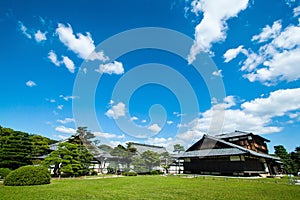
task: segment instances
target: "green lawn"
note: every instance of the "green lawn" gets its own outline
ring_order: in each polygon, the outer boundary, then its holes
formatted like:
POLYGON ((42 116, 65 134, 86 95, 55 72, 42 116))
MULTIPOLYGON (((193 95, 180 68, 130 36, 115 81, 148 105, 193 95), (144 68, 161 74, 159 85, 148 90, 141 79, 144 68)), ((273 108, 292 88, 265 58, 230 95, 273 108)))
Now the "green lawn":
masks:
POLYGON ((4 186, 0 183, 0 199, 24 200, 29 199, 67 199, 81 199, 79 200, 88 199, 231 199, 300 199, 300 185, 288 185, 286 179, 278 180, 276 184, 274 179, 247 179, 202 177, 194 178, 151 176, 138 176, 136 177, 102 178, 98 179, 70 179, 52 180, 51 184, 47 185, 33 186, 4 186))

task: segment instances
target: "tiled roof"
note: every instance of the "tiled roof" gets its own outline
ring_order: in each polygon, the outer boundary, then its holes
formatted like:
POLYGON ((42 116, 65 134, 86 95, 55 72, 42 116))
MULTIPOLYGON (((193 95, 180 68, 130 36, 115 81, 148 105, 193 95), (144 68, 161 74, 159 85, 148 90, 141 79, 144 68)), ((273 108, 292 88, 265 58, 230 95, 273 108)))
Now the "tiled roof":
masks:
POLYGON ((156 152, 159 154, 166 152, 168 151, 165 148, 165 147, 150 145, 144 144, 134 143, 130 143, 133 145, 131 146, 136 148, 138 153, 141 154, 146 151, 148 150, 156 152))
POLYGON ((184 152, 181 156, 182 158, 187 157, 196 157, 209 156, 207 157, 214 156, 225 156, 236 155, 247 154, 263 158, 273 159, 276 160, 280 160, 280 158, 276 157, 266 154, 259 153, 240 146, 229 142, 227 142, 221 139, 207 135, 204 135, 202 139, 208 138, 227 145, 231 147, 231 148, 208 149, 197 150, 184 152))
POLYGON ((236 130, 236 131, 228 133, 224 133, 216 135, 214 136, 217 138, 223 139, 230 138, 239 137, 251 135, 254 135, 268 142, 270 142, 269 140, 265 138, 255 134, 247 132, 239 131, 236 130))
POLYGON ((235 132, 226 133, 215 135, 216 138, 228 138, 235 137, 246 136, 250 134, 251 134, 251 133, 239 131, 233 131, 235 132))

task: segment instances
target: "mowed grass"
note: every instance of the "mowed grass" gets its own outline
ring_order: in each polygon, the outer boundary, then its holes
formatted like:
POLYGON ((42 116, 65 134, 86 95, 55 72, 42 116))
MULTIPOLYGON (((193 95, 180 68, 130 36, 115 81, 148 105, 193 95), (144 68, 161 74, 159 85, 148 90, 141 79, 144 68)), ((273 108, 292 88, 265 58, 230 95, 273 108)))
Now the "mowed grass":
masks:
POLYGON ((300 199, 300 185, 288 185, 287 180, 263 179, 248 179, 204 177, 192 178, 154 176, 138 176, 136 177, 102 178, 96 179, 70 179, 52 180, 50 185, 30 186, 4 186, 0 183, 0 199, 24 200, 29 199, 66 199, 64 200, 73 199, 126 199, 231 199, 300 199))

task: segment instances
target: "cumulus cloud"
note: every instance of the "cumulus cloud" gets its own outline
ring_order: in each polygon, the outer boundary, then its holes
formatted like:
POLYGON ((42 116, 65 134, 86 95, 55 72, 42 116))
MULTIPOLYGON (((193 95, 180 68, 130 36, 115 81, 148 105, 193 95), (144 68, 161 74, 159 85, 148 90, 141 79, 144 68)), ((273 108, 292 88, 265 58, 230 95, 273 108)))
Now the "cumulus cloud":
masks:
POLYGON ((44 41, 42 40, 47 40, 46 33, 48 32, 44 32, 44 33, 39 30, 34 34, 34 36, 36 41, 39 42, 44 41))
POLYGON ((280 20, 273 22, 273 24, 271 28, 268 24, 267 26, 263 28, 261 33, 257 35, 254 35, 251 40, 254 41, 258 41, 259 43, 267 41, 278 36, 280 33, 282 27, 281 22, 280 20))
POLYGON ((30 80, 25 83, 27 85, 25 86, 32 87, 33 87, 37 85, 36 83, 30 80))
POLYGON ((23 23, 24 22, 18 21, 20 31, 24 34, 27 38, 32 39, 32 36, 28 33, 28 29, 27 28, 23 23))
POLYGON ((75 122, 75 119, 73 118, 66 118, 62 120, 60 120, 60 119, 56 121, 62 124, 67 124, 68 123, 75 122))
POLYGON ((294 18, 295 17, 296 17, 300 15, 300 6, 299 6, 293 9, 294 18))
POLYGON ((60 66, 61 62, 62 61, 59 61, 55 52, 51 50, 48 54, 48 57, 49 59, 54 65, 59 66, 60 66))
POLYGON ((58 132, 71 134, 75 134, 76 132, 76 130, 72 128, 70 128, 63 126, 59 126, 54 129, 58 132))
POLYGON ((114 62, 105 64, 100 64, 98 69, 95 70, 96 72, 109 74, 112 75, 110 74, 115 74, 119 75, 124 73, 124 71, 123 64, 121 62, 115 61, 114 62))
POLYGON ((233 0, 229 1, 223 0, 217 0, 213 1, 209 0, 194 0, 192 3, 192 11, 197 15, 199 13, 203 13, 203 18, 200 22, 195 28, 195 34, 194 32, 195 39, 188 56, 188 61, 190 64, 196 59, 196 55, 202 51, 206 52, 210 52, 210 49, 213 43, 224 41, 226 38, 227 24, 227 20, 233 17, 236 17, 239 12, 246 9, 248 5, 248 0, 233 0))
POLYGON ((157 124, 153 124, 149 126, 148 129, 149 130, 155 133, 157 133, 161 131, 161 127, 157 124))
POLYGON ((149 138, 144 142, 151 145, 161 146, 165 147, 169 145, 168 144, 172 141, 172 138, 167 138, 157 137, 153 138, 151 137, 149 138))
POLYGON ((106 61, 110 58, 106 57, 102 51, 98 52, 95 52, 95 45, 90 33, 88 31, 85 35, 80 33, 74 34, 71 26, 69 23, 66 27, 64 24, 59 23, 56 32, 58 34, 60 41, 72 51, 78 55, 78 57, 85 59, 92 60, 97 60, 106 61))
POLYGON ((251 82, 258 81, 267 86, 275 85, 281 81, 285 81, 289 82, 299 80, 300 78, 300 68, 297 66, 300 62, 300 24, 296 25, 290 25, 283 29, 282 28, 282 22, 278 20, 274 22, 272 26, 267 25, 263 28, 261 33, 252 37, 252 40, 258 41, 259 46, 257 52, 250 49, 247 50, 243 49, 240 52, 244 54, 247 59, 240 63, 242 64, 241 71, 245 72, 243 77, 248 79, 251 82))
POLYGON ((125 135, 124 134, 120 135, 118 135, 110 133, 97 132, 93 132, 94 135, 100 137, 108 139, 114 139, 112 138, 117 139, 115 138, 120 139, 124 139, 125 137, 125 135))
POLYGON ((124 117, 125 115, 126 108, 124 103, 123 102, 119 102, 119 103, 115 105, 111 105, 113 106, 104 114, 108 117, 113 119, 117 119, 121 117, 124 117))
POLYGON ((227 63, 231 61, 232 59, 236 58, 239 53, 243 51, 244 51, 243 46, 244 45, 240 45, 239 47, 227 50, 223 56, 225 59, 225 61, 223 62, 227 63))
POLYGON ((64 63, 65 67, 70 71, 68 72, 74 73, 75 67, 74 63, 71 59, 66 56, 62 56, 63 60, 62 59, 62 63, 64 63))
POLYGON ((292 89, 278 90, 270 93, 267 97, 262 97, 242 103, 239 108, 234 108, 236 105, 236 99, 232 96, 226 97, 223 102, 213 105, 212 108, 201 113, 200 117, 195 119, 188 124, 188 130, 178 135, 177 137, 182 140, 190 140, 194 138, 198 138, 210 130, 209 134, 218 134, 221 132, 214 132, 214 126, 218 126, 218 124, 211 124, 213 118, 217 118, 221 115, 221 111, 225 114, 223 119, 218 119, 215 121, 223 121, 222 132, 230 132, 234 130, 244 130, 259 134, 272 133, 279 132, 284 128, 279 125, 275 125, 274 118, 279 117, 290 116, 290 114, 300 109, 300 88, 292 89))

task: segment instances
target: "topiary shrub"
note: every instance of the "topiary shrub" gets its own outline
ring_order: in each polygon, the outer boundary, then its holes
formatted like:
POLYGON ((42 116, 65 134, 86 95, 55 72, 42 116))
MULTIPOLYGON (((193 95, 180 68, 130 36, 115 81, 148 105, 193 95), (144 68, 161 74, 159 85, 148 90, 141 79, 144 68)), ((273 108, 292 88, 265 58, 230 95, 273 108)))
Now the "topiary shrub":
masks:
POLYGON ((12 170, 11 170, 8 168, 0 168, 0 179, 2 179, 6 177, 12 170))
POLYGON ((50 174, 47 169, 47 168, 40 166, 23 166, 13 171, 6 177, 4 181, 4 185, 11 186, 19 186, 34 185, 49 184, 50 182, 50 174))

